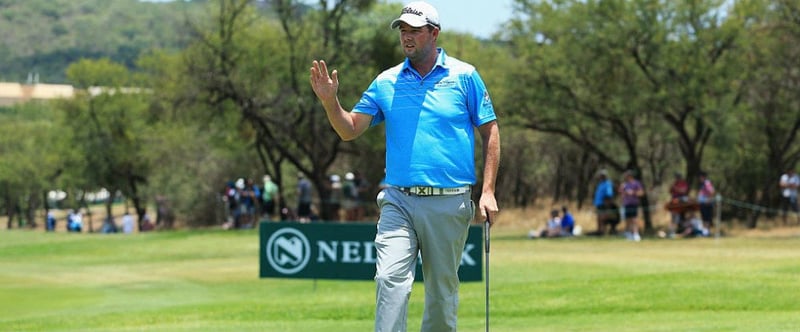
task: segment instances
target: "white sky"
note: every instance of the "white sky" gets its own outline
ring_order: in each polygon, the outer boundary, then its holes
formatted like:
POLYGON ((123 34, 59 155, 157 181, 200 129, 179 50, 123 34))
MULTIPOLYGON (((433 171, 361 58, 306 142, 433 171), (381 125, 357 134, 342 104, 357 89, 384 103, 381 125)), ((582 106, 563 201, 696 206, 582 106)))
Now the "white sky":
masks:
MULTIPOLYGON (((512 14, 511 6, 514 0, 424 0, 436 8, 439 14, 440 20, 444 31, 452 30, 470 33, 479 37, 486 38, 490 37, 493 33, 499 30, 499 26, 510 18, 512 14)), ((393 0, 392 2, 397 2, 406 4, 414 0, 393 0)))

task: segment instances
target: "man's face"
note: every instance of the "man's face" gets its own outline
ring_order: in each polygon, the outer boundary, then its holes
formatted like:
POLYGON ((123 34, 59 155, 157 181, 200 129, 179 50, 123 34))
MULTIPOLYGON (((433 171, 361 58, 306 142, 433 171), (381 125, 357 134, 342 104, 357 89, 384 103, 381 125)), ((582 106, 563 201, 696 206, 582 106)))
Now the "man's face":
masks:
POLYGON ((407 57, 412 61, 420 60, 425 58, 435 51, 435 42, 439 32, 438 28, 427 26, 416 28, 409 25, 401 21, 400 26, 400 38, 401 46, 406 57, 407 57))

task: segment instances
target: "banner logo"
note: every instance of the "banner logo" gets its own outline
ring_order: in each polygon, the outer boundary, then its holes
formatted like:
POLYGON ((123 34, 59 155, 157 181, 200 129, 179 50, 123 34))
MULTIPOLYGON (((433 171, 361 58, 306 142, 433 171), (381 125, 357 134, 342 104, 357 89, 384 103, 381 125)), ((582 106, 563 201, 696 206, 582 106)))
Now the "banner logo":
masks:
MULTIPOLYGON (((374 280, 378 255, 375 243, 377 229, 376 224, 366 223, 311 223, 279 222, 261 221, 259 228, 259 276, 263 278, 337 279, 352 280, 374 280)), ((460 281, 482 281, 482 226, 472 225, 468 229, 467 240, 462 250, 460 264, 458 272, 460 281)), ((424 278, 422 270, 421 258, 417 259, 415 280, 420 281, 424 278)))
POLYGON ((305 235, 299 230, 292 228, 282 228, 271 235, 266 244, 266 255, 268 262, 272 268, 281 273, 286 274, 294 274, 304 269, 310 260, 311 252, 309 242, 305 235))

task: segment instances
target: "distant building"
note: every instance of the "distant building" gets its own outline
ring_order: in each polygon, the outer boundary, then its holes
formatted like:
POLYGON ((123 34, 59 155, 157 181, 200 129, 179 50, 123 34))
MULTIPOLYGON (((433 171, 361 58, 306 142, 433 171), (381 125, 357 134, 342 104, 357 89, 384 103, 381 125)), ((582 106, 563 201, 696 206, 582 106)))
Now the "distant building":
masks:
MULTIPOLYGON (((73 86, 60 84, 43 84, 37 83, 29 84, 25 84, 5 82, 0 82, 0 107, 7 106, 11 106, 18 103, 26 102, 32 100, 52 100, 62 98, 74 98, 77 91, 73 86)), ((112 89, 104 87, 93 87, 88 88, 89 95, 93 96, 97 96, 104 93, 112 94, 118 91, 126 94, 143 93, 149 93, 150 89, 146 89, 131 87, 123 87, 116 89, 112 89)))
POLYGON ((74 98, 75 90, 71 85, 55 84, 25 84, 4 82, 0 82, 0 106, 10 106, 15 104, 32 100, 50 100, 62 98, 74 98))

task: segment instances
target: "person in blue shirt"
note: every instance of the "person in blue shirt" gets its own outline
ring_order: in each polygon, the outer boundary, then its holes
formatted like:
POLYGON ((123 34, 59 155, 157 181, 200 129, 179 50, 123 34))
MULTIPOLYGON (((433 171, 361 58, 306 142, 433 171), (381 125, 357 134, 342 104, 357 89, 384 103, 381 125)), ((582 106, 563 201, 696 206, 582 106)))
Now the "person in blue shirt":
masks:
POLYGON ((595 206, 597 218, 597 229, 592 235, 605 235, 606 221, 613 218, 617 211, 608 207, 607 201, 613 202, 614 194, 615 190, 612 182, 609 178, 606 170, 600 170, 597 174, 598 182, 594 194, 593 205, 595 206))
POLYGON ((55 231, 57 222, 53 212, 52 211, 48 211, 46 215, 46 231, 51 232, 55 231))
POLYGON ((495 196, 495 182, 500 156, 500 133, 491 99, 482 79, 473 66, 450 56, 437 45, 441 27, 437 10, 426 2, 411 2, 404 7, 400 16, 391 23, 391 28, 399 29, 400 45, 406 57, 405 61, 379 74, 373 81, 351 111, 344 110, 337 97, 339 81, 337 69, 330 72, 325 61, 313 61, 310 71, 310 85, 320 101, 333 128, 344 141, 356 139, 370 127, 384 123, 386 139, 386 187, 377 196, 380 213, 375 241, 377 251, 375 280, 377 289, 375 331, 407 331, 407 311, 418 253, 421 258, 425 287, 425 305, 421 331, 456 331, 459 280, 457 274, 470 222, 475 218, 475 209, 471 197, 471 188, 476 183, 475 158, 475 127, 482 139, 483 179, 477 206, 482 217, 494 222, 498 207, 495 196))
POLYGON ((566 206, 562 206, 562 213, 560 229, 561 229, 561 236, 573 236, 573 232, 575 228, 575 222, 574 218, 566 206))

